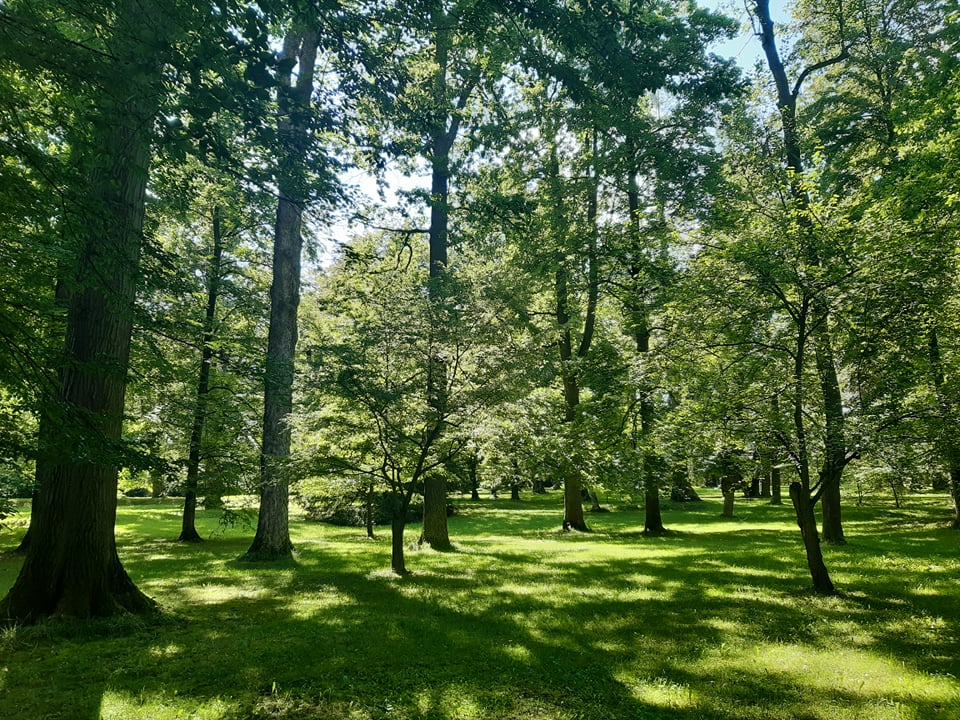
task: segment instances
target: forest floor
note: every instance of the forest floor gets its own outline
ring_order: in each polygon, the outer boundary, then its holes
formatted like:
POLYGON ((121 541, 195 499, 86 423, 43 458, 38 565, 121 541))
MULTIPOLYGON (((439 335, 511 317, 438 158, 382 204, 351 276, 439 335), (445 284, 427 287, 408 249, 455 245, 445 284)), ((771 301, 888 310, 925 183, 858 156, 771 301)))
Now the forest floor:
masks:
MULTIPOLYGON (((791 507, 737 499, 736 518, 722 519, 719 495, 708 490, 703 503, 665 504, 665 536, 644 537, 642 511, 623 509, 588 515, 592 534, 560 533, 562 496, 524 497, 522 501, 453 499, 459 511, 449 522, 455 551, 443 553, 412 547, 420 528, 408 527, 408 578, 395 577, 389 569, 389 528, 368 541, 362 531, 294 520, 295 560, 281 565, 237 563, 253 537, 250 528, 218 529, 218 514, 202 512, 198 525, 208 541, 198 545, 178 544, 179 508, 171 502, 120 506, 117 531, 121 557, 132 578, 164 608, 160 618, 46 624, 0 630, 0 717, 10 720, 315 718, 473 720, 661 719, 666 720, 958 720, 960 712, 960 533, 948 529, 950 512, 943 496, 910 496, 902 509, 881 501, 845 509, 846 547, 825 547, 826 561, 840 594, 830 597, 813 596, 791 507)), ((22 559, 6 554, 0 557, 0 595, 12 585, 22 559)), ((15 548, 23 528, 0 532, 0 551, 15 548)))

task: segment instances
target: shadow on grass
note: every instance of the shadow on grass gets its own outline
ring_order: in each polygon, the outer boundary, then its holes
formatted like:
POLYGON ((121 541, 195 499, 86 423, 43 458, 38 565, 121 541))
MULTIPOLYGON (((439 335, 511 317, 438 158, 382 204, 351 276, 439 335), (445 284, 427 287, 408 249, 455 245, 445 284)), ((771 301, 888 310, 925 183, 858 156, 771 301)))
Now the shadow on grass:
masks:
MULTIPOLYGON (((141 587, 164 604, 168 615, 156 624, 125 621, 77 627, 51 625, 10 631, 0 642, 0 681, 8 717, 161 718, 488 718, 635 718, 745 720, 749 718, 958 717, 957 648, 959 608, 946 583, 958 565, 949 561, 945 537, 932 547, 911 532, 865 537, 852 547, 828 550, 828 563, 864 573, 870 583, 834 599, 809 596, 796 529, 777 512, 758 507, 735 533, 706 509, 672 511, 675 530, 662 538, 636 534, 640 513, 609 513, 590 536, 550 532, 554 509, 540 505, 515 509, 479 506, 456 518, 450 527, 459 552, 412 551, 408 559, 415 574, 401 579, 388 573, 389 538, 368 541, 357 530, 297 525, 297 562, 275 566, 235 562, 250 538, 228 537, 193 546, 148 540, 141 528, 128 535, 137 542, 122 549, 124 562, 141 587), (838 676, 864 656, 873 663, 860 674, 879 676, 886 686, 862 686, 838 676), (911 677, 940 672, 927 693, 892 689, 898 672, 911 677), (904 714, 879 714, 899 702, 904 714)), ((168 534, 161 517, 148 526, 162 537, 168 534)))

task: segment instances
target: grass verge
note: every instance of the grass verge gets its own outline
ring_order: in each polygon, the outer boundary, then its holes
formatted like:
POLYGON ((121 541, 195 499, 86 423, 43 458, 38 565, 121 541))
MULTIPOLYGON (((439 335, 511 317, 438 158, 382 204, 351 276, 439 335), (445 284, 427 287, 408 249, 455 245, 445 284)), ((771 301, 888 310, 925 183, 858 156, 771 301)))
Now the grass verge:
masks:
MULTIPOLYGON (((850 545, 824 548, 829 569, 842 593, 825 599, 811 594, 791 508, 738 501, 737 519, 721 519, 719 498, 709 494, 703 503, 665 506, 666 536, 644 537, 642 511, 619 511, 589 516, 594 533, 559 534, 560 496, 458 503, 461 512, 449 523, 456 553, 409 549, 410 578, 389 574, 389 529, 371 542, 359 531, 294 521, 295 562, 278 566, 237 563, 253 533, 242 529, 219 530, 214 514, 200 517, 201 532, 213 538, 200 545, 178 545, 179 509, 172 505, 130 505, 119 509, 117 539, 127 571, 165 609, 162 618, 148 622, 132 619, 8 629, 0 637, 0 716, 7 718, 137 719, 344 718, 357 719, 640 719, 957 720, 960 716, 960 564, 957 532, 947 529, 949 510, 942 498, 910 498, 905 509, 878 505, 846 509, 845 526, 850 545)), ((0 594, 12 584, 21 560, 0 557, 0 594)), ((17 534, 0 534, 0 550, 16 547, 17 534)))

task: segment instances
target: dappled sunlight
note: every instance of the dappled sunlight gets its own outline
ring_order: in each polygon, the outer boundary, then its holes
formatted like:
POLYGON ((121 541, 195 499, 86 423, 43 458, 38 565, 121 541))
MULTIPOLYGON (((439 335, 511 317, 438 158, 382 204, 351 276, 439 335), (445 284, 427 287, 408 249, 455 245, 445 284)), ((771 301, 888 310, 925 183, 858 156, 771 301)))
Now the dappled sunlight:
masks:
POLYGON ((359 530, 306 523, 295 524, 296 560, 278 565, 237 563, 250 537, 227 537, 192 546, 169 542, 176 521, 151 514, 120 549, 130 574, 169 614, 152 625, 111 626, 76 637, 77 630, 15 629, 0 639, 0 685, 15 703, 27 697, 51 716, 133 718, 201 717, 222 720, 323 717, 368 720, 431 718, 437 720, 546 719, 767 720, 955 720, 960 600, 948 594, 955 565, 945 536, 934 554, 910 543, 898 554, 894 528, 849 547, 827 549, 842 581, 839 596, 812 596, 794 526, 760 522, 765 515, 779 519, 782 510, 752 505, 760 529, 715 533, 714 505, 670 510, 675 531, 663 538, 620 534, 641 524, 643 512, 611 513, 595 517, 595 534, 519 533, 526 522, 544 523, 556 516, 527 512, 533 501, 483 514, 482 502, 451 521, 456 550, 443 553, 408 545, 408 577, 391 573, 387 534, 369 542, 359 530), (43 682, 53 672, 69 678, 70 695, 43 682), (687 532, 701 521, 709 531, 687 532))
POLYGON ((103 692, 100 709, 100 720, 182 720, 187 717, 193 720, 221 720, 231 717, 232 704, 217 697, 195 705, 190 699, 185 702, 175 691, 151 693, 142 692, 135 694, 110 690, 103 692))
POLYGON ((745 647, 723 647, 707 652, 701 660, 691 663, 687 671, 691 676, 710 677, 743 677, 745 682, 791 687, 803 697, 818 698, 806 708, 812 717, 859 717, 861 713, 855 710, 855 703, 870 703, 872 717, 885 717, 878 710, 883 707, 897 710, 886 717, 904 718, 915 717, 906 707, 920 705, 932 713, 923 717, 955 718, 960 710, 960 691, 955 681, 911 670, 904 664, 837 643, 832 647, 816 649, 794 645, 768 643, 745 647))

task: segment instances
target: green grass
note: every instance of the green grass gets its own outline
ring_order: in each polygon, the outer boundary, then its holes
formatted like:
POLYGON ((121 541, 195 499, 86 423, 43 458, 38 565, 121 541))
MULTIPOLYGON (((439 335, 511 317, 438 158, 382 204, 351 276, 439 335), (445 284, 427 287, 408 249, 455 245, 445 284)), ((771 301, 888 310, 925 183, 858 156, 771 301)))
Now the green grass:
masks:
MULTIPOLYGON (((958 720, 960 711, 960 533, 947 529, 949 510, 943 498, 909 498, 904 510, 878 504, 844 511, 849 546, 825 548, 827 563, 842 594, 826 598, 810 595, 800 542, 790 508, 737 500, 737 519, 721 519, 719 497, 710 494, 704 503, 665 506, 666 537, 644 537, 642 512, 620 511, 589 516, 593 534, 559 534, 560 495, 514 502, 457 500, 461 512, 449 522, 456 552, 407 551, 412 576, 401 579, 389 574, 389 529, 370 542, 360 531, 294 521, 295 562, 277 566, 236 563, 252 538, 250 529, 231 529, 198 546, 177 544, 179 509, 165 504, 121 505, 117 538, 128 573, 165 609, 161 620, 122 619, 87 623, 53 623, 4 631, 0 639, 0 717, 10 719, 174 718, 535 719, 602 718, 864 720, 958 720)), ((12 584, 21 560, 0 557, 0 594, 12 584)), ((0 550, 14 548, 19 533, 0 533, 0 550)), ((216 517, 201 516, 202 533, 216 530, 216 517)))

